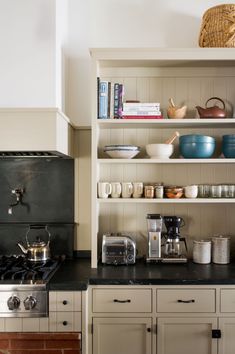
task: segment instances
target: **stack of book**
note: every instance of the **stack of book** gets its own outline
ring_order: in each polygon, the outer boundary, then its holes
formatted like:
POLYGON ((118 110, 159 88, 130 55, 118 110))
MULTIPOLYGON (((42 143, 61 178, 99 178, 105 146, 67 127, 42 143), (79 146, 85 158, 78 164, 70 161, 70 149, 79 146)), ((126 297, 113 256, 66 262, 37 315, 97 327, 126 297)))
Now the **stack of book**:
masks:
POLYGON ((109 81, 104 80, 100 80, 98 77, 97 82, 97 98, 98 108, 97 106, 98 119, 107 119, 118 118, 116 119, 122 118, 123 104, 124 92, 124 88, 123 84, 117 83, 113 83, 109 81))
POLYGON ((162 119, 163 117, 160 110, 160 103, 147 103, 131 102, 127 102, 123 104, 123 108, 122 117, 124 119, 162 119))

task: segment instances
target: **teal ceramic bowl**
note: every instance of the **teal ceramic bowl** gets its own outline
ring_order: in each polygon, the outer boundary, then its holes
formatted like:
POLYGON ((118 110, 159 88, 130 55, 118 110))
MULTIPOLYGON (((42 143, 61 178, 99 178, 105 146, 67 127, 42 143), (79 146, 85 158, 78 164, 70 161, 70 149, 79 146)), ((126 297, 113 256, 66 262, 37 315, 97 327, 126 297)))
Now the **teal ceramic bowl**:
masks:
POLYGON ((222 151, 224 155, 225 158, 235 158, 235 140, 234 143, 230 143, 224 142, 222 144, 222 151))
POLYGON ((205 138, 201 138, 201 136, 197 137, 193 136, 191 142, 186 140, 186 142, 184 136, 181 136, 179 140, 179 147, 180 153, 184 158, 191 159, 205 159, 209 158, 214 154, 215 148, 215 139, 211 137, 207 137, 203 136, 205 138), (207 141, 201 141, 201 139, 205 139, 207 141))

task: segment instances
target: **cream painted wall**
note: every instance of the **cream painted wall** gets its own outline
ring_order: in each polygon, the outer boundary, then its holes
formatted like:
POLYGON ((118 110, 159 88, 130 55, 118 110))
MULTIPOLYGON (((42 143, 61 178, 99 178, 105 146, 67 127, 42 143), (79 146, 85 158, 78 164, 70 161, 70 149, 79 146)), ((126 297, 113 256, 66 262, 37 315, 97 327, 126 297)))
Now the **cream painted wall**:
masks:
POLYGON ((67 9, 68 0, 0 0, 0 41, 1 45, 0 64, 0 107, 54 107, 63 108, 64 106, 62 97, 64 84, 63 75, 64 60, 62 60, 64 51, 64 44, 67 37, 67 9))

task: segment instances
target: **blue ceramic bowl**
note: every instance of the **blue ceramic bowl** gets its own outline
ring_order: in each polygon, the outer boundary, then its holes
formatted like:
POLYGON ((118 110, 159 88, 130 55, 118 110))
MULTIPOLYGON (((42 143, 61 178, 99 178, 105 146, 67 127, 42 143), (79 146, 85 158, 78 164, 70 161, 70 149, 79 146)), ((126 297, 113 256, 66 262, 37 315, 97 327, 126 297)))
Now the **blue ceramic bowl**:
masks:
POLYGON ((235 158, 235 142, 233 143, 229 143, 223 142, 222 145, 222 151, 225 157, 228 158, 235 158))
POLYGON ((180 150, 180 154, 185 158, 209 158, 213 155, 215 148, 215 142, 199 142, 185 143, 180 142, 179 148, 180 150))
POLYGON ((228 143, 226 142, 231 143, 235 143, 235 135, 233 134, 229 135, 223 135, 222 138, 223 143, 225 142, 228 143))
POLYGON ((193 143, 197 142, 204 143, 215 143, 215 139, 213 137, 209 136, 202 135, 198 134, 193 134, 189 135, 183 135, 179 137, 179 142, 182 143, 193 143))

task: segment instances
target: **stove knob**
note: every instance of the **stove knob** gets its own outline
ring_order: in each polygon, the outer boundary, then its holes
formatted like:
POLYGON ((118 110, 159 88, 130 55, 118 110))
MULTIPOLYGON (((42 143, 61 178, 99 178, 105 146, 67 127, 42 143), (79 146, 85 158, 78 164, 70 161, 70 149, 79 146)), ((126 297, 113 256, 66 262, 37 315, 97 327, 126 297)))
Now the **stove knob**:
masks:
POLYGON ((7 303, 9 310, 17 310, 15 309, 19 308, 20 304, 20 299, 15 295, 11 296, 7 301, 7 303))
POLYGON ((31 310, 35 307, 37 302, 36 298, 31 295, 29 297, 28 295, 24 301, 24 306, 26 310, 31 310))

